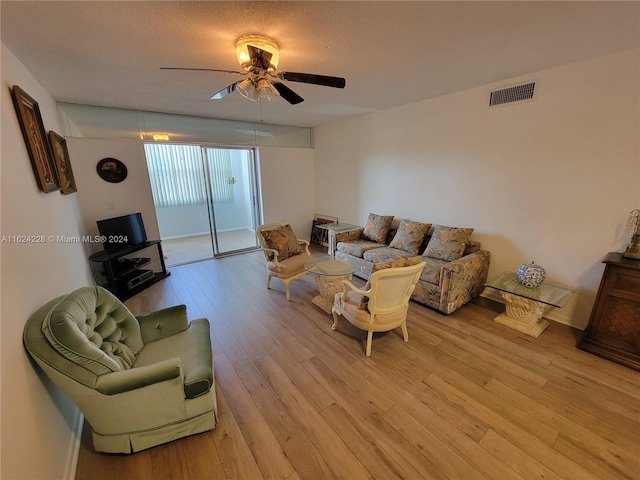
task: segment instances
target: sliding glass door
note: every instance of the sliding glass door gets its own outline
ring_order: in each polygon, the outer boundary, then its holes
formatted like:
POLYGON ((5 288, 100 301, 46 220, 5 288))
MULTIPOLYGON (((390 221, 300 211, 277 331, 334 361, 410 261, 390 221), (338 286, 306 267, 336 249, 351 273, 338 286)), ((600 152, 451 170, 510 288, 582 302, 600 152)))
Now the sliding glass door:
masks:
POLYGON ((148 143, 145 150, 160 233, 168 267, 249 250, 257 248, 255 233, 260 217, 255 156, 254 148, 240 148, 148 143))
POLYGON ((254 156, 254 150, 246 148, 235 148, 203 147, 208 194, 209 216, 213 240, 214 256, 224 255, 250 249, 254 249, 258 246, 255 231, 259 223, 258 194, 254 156))

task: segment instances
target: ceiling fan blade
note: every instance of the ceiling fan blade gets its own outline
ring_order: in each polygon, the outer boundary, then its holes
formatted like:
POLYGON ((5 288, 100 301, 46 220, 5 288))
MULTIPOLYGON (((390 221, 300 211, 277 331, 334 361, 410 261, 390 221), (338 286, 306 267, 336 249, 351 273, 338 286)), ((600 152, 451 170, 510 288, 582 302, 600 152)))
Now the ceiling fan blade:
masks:
POLYGON ((159 67, 160 70, 174 70, 197 71, 218 72, 244 75, 247 73, 231 70, 203 68, 179 67, 159 67))
POLYGON ((344 88, 346 84, 345 78, 312 74, 292 72, 281 72, 277 74, 278 78, 285 80, 319 85, 337 88, 344 88))
POLYGON ((305 100, 288 87, 282 83, 278 82, 272 82, 272 84, 276 90, 277 90, 281 97, 293 105, 298 104, 305 100))
POLYGON ((224 98, 226 96, 231 93, 235 91, 237 86, 240 82, 240 81, 234 83, 229 85, 223 89, 211 96, 210 99, 214 99, 216 100, 224 98))

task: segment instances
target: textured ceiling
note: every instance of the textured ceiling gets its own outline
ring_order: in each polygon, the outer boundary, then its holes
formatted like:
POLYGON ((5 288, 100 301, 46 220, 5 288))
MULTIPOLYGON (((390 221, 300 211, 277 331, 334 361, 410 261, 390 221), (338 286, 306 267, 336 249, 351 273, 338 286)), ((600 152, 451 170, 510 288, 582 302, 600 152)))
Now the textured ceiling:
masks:
POLYGON ((350 116, 397 106, 582 60, 640 47, 640 2, 438 2, 422 1, 400 2, 335 2, 107 1, 1 1, 1 39, 57 101, 211 117, 304 126, 313 126, 350 116), (210 96, 239 78, 233 74, 202 72, 159 71, 160 66, 201 67, 238 70, 234 43, 239 36, 257 33, 270 36, 280 44, 280 70, 346 77, 348 86, 343 90, 291 82, 286 84, 306 100, 295 107, 278 98, 272 102, 249 102, 236 92, 219 101, 209 100, 210 96))

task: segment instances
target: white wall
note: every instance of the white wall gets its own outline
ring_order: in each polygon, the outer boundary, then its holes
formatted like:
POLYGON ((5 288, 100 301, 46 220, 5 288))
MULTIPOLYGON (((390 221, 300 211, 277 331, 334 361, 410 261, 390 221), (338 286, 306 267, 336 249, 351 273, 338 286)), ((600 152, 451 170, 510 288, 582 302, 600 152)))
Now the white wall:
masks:
MULTIPOLYGON (((120 216, 141 211, 147 236, 151 240, 160 239, 144 150, 143 142, 123 140, 106 140, 75 138, 68 138, 67 143, 70 156, 73 160, 74 175, 78 184, 82 183, 83 187, 77 194, 84 227, 88 235, 98 235, 96 220, 120 216), (128 171, 128 176, 122 183, 110 183, 103 180, 97 175, 96 166, 102 158, 116 158, 124 163, 128 171)), ((91 245, 93 251, 101 250, 102 245, 91 245)))
POLYGON ((565 309, 553 311, 548 317, 582 328, 586 325, 603 270, 602 259, 608 251, 621 251, 627 241, 622 232, 628 211, 640 207, 640 145, 639 50, 635 50, 541 72, 510 80, 315 128, 316 200, 317 210, 335 215, 346 222, 362 224, 370 212, 434 223, 475 228, 473 237, 492 253, 490 276, 516 269, 519 264, 533 260, 547 269, 547 278, 579 289, 565 309), (538 92, 534 101, 488 109, 488 91, 520 81, 536 80, 538 92))
POLYGON ((279 222, 290 223, 297 237, 303 239, 310 239, 311 225, 315 211, 314 190, 314 151, 310 149, 270 147, 260 147, 259 154, 259 165, 262 189, 263 211, 264 223, 279 222))
MULTIPOLYGON (((22 331, 27 318, 39 307, 55 297, 92 283, 85 252, 81 244, 48 242, 43 244, 7 243, 0 244, 1 294, 0 348, 1 352, 1 427, 2 449, 0 477, 4 479, 52 479, 71 478, 75 470, 76 434, 80 425, 81 416, 75 406, 47 380, 29 359, 22 345, 22 331)), ((1 121, 1 235, 48 235, 77 237, 83 234, 77 194, 62 196, 59 190, 45 195, 38 189, 9 92, 10 86, 17 84, 38 102, 46 130, 61 131, 54 100, 3 44, 1 58, 2 89, 0 93, 1 121)), ((79 192, 87 188, 82 181, 77 181, 79 192)), ((70 154, 74 170, 77 160, 70 154)))

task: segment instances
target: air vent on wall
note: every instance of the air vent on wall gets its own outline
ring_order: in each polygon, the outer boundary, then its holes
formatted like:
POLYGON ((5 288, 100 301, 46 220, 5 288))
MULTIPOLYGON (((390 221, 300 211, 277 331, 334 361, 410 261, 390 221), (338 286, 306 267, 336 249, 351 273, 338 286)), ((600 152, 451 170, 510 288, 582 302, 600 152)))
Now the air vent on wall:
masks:
POLYGON ((535 82, 524 84, 490 92, 489 106, 495 106, 515 102, 532 99, 534 95, 535 82))

